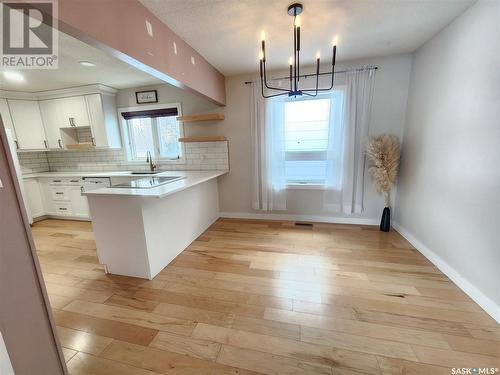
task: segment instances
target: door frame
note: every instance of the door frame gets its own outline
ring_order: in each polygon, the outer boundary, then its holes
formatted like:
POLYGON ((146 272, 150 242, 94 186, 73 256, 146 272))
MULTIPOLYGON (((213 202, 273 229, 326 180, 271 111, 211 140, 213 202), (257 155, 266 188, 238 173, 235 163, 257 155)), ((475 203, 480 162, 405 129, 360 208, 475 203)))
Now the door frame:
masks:
POLYGON ((0 274, 0 301, 3 302, 0 318, 0 328, 13 369, 16 374, 42 373, 40 371, 50 371, 51 375, 64 375, 68 374, 62 349, 58 339, 56 327, 31 231, 27 214, 17 176, 5 129, 0 115, 0 154, 0 164, 7 164, 7 168, 0 168, 1 185, 0 190, 0 201, 4 201, 0 218, 0 234, 2 244, 7 246, 0 248, 0 258, 7 260, 8 265, 0 274), (15 203, 11 204, 12 192, 15 196, 15 203), (15 283, 15 291, 8 288, 15 283), (23 279, 16 279, 17 274, 23 279), (14 294, 15 298, 8 297, 14 294))

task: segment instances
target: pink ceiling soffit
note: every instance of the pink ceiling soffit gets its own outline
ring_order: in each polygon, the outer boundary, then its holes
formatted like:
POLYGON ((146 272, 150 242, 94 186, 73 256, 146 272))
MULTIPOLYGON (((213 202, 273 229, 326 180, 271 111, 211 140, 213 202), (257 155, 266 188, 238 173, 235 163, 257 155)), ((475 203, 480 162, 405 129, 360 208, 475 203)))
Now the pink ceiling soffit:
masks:
POLYGON ((58 0, 58 28, 62 31, 87 43, 112 54, 116 57, 148 73, 173 85, 193 92, 219 105, 225 105, 226 101, 225 90, 225 77, 137 0, 58 0))

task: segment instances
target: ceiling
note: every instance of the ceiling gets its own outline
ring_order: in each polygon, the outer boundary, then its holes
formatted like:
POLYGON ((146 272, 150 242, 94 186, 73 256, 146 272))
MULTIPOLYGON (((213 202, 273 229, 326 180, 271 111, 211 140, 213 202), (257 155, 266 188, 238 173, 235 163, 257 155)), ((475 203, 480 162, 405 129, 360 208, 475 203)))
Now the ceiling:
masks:
MULTIPOLYGON (((338 39, 337 58, 342 61, 414 51, 476 1, 473 0, 302 0, 304 11, 301 16, 301 61, 305 64, 314 62, 318 49, 326 59, 330 59, 333 38, 338 39)), ((272 68, 285 67, 292 50, 292 18, 285 13, 291 0, 140 0, 143 4, 226 76, 257 71, 261 31, 265 30, 268 67, 272 68)))
POLYGON ((49 90, 99 83, 118 89, 165 83, 121 61, 106 53, 63 33, 59 31, 58 69, 50 70, 18 70, 25 78, 25 82, 13 82, 6 79, 0 73, 0 89, 7 90, 31 92, 49 90), (79 61, 89 61, 97 65, 94 67, 85 67, 79 64, 79 61))

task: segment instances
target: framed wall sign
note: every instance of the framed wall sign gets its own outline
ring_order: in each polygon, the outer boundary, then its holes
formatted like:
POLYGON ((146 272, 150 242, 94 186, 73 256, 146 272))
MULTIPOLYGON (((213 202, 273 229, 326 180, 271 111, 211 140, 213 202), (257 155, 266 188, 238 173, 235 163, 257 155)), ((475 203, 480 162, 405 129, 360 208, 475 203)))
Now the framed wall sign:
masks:
POLYGON ((147 91, 139 91, 135 93, 136 95, 136 100, 137 104, 152 103, 158 103, 157 90, 149 90, 147 91))

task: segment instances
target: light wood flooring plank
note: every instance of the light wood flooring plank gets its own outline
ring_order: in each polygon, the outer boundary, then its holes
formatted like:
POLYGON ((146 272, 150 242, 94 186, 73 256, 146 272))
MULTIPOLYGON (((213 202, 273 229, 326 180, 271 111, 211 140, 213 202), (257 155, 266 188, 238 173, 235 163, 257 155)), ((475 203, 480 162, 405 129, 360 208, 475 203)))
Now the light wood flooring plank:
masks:
POLYGON ((164 331, 182 334, 186 335, 190 335, 195 325, 192 321, 181 319, 167 317, 160 315, 124 308, 82 301, 74 301, 64 307, 63 311, 68 311, 116 321, 164 331))
POLYGON ((149 375, 158 375, 159 373, 136 367, 110 360, 79 352, 67 363, 69 374, 74 375, 149 375))
POLYGON ((135 344, 146 346, 149 344, 159 331, 158 330, 108 319, 104 319, 83 314, 60 310, 53 310, 53 314, 55 321, 58 326, 75 329, 97 335, 111 338, 135 344))
POLYGON ((159 332, 158 334, 149 345, 151 347, 181 354, 185 354, 196 358, 214 361, 219 353, 221 344, 213 341, 205 340, 194 337, 188 337, 172 334, 165 332, 159 332))
POLYGON ((202 360, 191 356, 158 349, 150 347, 146 347, 118 341, 114 341, 101 355, 102 357, 136 367, 145 369, 163 374, 172 375, 256 375, 257 373, 233 367, 227 366, 211 361, 202 360))
POLYGON ((112 339, 92 334, 86 332, 63 327, 57 327, 57 331, 60 342, 63 347, 90 354, 97 355, 103 351, 112 341, 112 339))
POLYGON ((269 375, 309 375, 313 374, 322 375, 332 375, 331 367, 313 365, 309 364, 293 358, 285 357, 263 352, 244 349, 223 345, 217 361, 219 363, 258 372, 269 375))
POLYGON ((281 322, 285 322, 299 325, 304 327, 315 328, 321 330, 335 331, 374 338, 401 342, 411 344, 417 344, 440 348, 449 348, 449 345, 439 333, 428 331, 411 329, 400 327, 395 327, 352 320, 340 319, 318 315, 302 313, 273 309, 266 309, 265 319, 281 322))
POLYGON ((296 358, 303 362, 317 365, 342 367, 362 370, 363 371, 377 371, 378 365, 375 357, 370 354, 338 349, 323 345, 318 345, 281 338, 214 326, 199 323, 193 332, 193 337, 216 342, 223 344, 246 349, 266 352, 285 357, 296 358))

